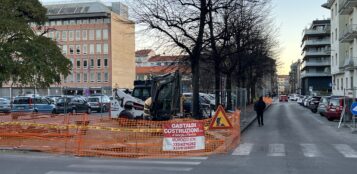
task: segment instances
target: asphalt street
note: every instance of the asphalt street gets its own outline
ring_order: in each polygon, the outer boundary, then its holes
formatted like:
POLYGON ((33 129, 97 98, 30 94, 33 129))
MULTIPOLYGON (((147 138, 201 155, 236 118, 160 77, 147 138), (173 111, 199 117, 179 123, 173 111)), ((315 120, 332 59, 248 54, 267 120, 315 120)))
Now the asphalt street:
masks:
POLYGON ((39 153, 27 153, 6 151, 0 152, 0 174, 115 174, 148 173, 153 174, 182 173, 205 174, 235 174, 239 173, 246 174, 331 174, 344 173, 349 174, 356 173, 357 169, 357 134, 352 134, 347 128, 337 129, 337 122, 329 122, 325 118, 313 113, 293 102, 286 103, 275 103, 265 112, 264 119, 264 127, 258 127, 256 121, 243 133, 240 146, 227 154, 215 155, 207 157, 200 157, 173 159, 153 159, 149 160, 121 159, 85 158, 51 155, 39 153))

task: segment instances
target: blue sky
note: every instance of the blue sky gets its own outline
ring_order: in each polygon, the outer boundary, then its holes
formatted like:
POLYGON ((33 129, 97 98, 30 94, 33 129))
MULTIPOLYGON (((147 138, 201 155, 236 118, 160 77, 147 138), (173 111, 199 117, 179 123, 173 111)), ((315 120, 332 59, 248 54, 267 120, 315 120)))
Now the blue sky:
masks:
POLYGON ((278 73, 281 74, 288 74, 290 68, 290 64, 294 61, 298 60, 301 56, 301 48, 300 48, 302 36, 302 31, 311 24, 312 21, 316 19, 325 19, 330 18, 330 11, 320 6, 328 0, 272 0, 273 11, 272 12, 275 18, 275 21, 278 27, 280 27, 279 31, 279 35, 280 47, 279 62, 283 65, 279 66, 278 73))
MULTIPOLYGON (((312 21, 316 19, 326 19, 330 17, 330 11, 320 6, 328 0, 272 0, 272 14, 275 21, 276 27, 279 27, 278 39, 280 44, 280 48, 278 54, 278 59, 279 65, 278 70, 278 74, 288 74, 290 68, 290 64, 294 61, 298 60, 301 56, 301 48, 300 48, 302 36, 302 31, 311 24, 312 21)), ((46 2, 60 1, 62 0, 40 0, 46 2)), ((139 43, 138 41, 137 48, 143 47, 139 43)), ((102 0, 105 1, 111 1, 109 0, 102 0)))

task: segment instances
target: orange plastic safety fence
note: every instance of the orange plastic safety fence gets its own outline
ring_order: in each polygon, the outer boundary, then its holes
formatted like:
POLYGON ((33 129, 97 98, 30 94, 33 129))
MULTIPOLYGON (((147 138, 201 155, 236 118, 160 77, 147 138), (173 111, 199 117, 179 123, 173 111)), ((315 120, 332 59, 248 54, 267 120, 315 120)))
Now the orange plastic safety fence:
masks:
POLYGON ((185 156, 201 156, 216 153, 225 153, 231 150, 239 143, 240 135, 240 111, 228 114, 233 127, 232 129, 216 130, 208 130, 211 119, 199 120, 199 122, 203 122, 205 126, 205 149, 193 151, 163 151, 163 124, 179 122, 180 123, 194 121, 191 119, 178 119, 167 121, 130 120, 126 119, 110 119, 106 117, 91 116, 86 114, 66 115, 19 113, 5 114, 0 116, 0 148, 17 148, 54 153, 67 154, 81 156, 103 156, 118 157, 141 158, 159 158, 185 156))

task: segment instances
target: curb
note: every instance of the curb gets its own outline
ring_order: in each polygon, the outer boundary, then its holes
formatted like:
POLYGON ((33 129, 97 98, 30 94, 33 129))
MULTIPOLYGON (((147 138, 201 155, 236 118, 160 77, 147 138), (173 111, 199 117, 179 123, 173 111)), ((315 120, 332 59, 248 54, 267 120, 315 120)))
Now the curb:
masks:
MULTIPOLYGON (((254 111, 254 117, 247 123, 249 124, 247 124, 242 128, 241 129, 241 133, 245 132, 250 126, 250 124, 251 126, 256 119, 257 119, 256 114, 254 111)), ((269 104, 265 109, 265 111, 269 109, 272 104, 269 104)))

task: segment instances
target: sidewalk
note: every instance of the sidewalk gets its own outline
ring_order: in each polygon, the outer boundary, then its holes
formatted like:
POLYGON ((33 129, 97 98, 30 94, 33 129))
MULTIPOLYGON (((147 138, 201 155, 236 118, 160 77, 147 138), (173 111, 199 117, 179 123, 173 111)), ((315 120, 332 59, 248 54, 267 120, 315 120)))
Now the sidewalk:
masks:
MULTIPOLYGON (((250 104, 252 105, 248 105, 245 112, 241 112, 241 133, 243 133, 256 119, 257 118, 256 113, 254 110, 254 104, 250 104)), ((270 104, 268 105, 267 106, 265 110, 269 109, 272 104, 270 104)), ((273 100, 274 102, 274 99, 273 100)))

